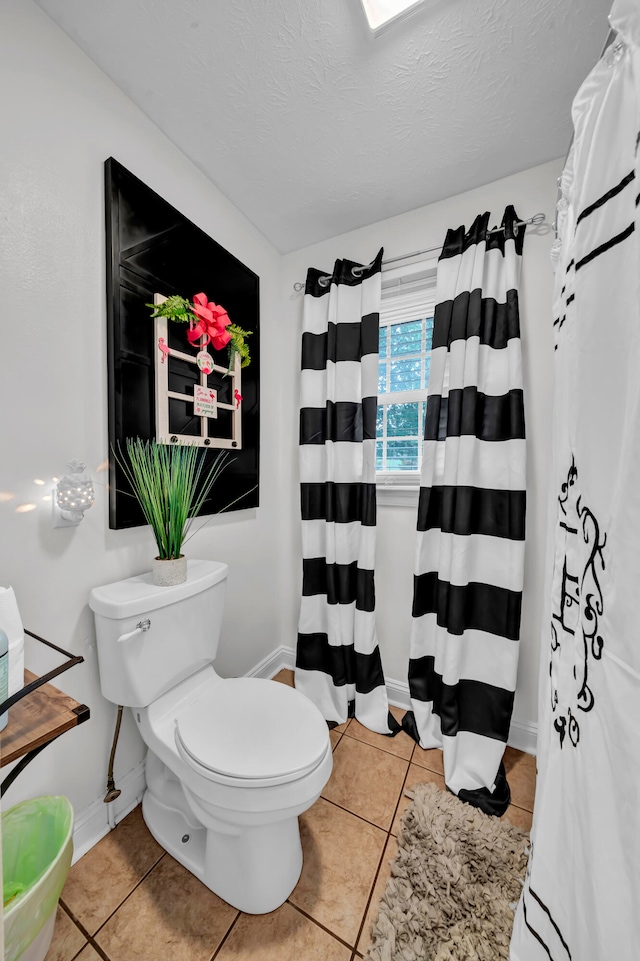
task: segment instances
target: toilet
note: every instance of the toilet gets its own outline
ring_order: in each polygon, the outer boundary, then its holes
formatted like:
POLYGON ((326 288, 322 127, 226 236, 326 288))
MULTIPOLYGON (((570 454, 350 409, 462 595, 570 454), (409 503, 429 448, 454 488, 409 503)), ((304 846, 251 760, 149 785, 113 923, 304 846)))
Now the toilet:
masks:
POLYGON ((142 804, 144 821, 159 844, 222 899, 245 913, 260 914, 272 911, 286 900, 299 879, 303 859, 297 818, 317 800, 332 771, 332 754, 327 724, 316 707, 303 694, 285 685, 258 678, 220 678, 213 668, 220 632, 227 575, 226 563, 190 559, 186 583, 170 587, 156 587, 148 573, 93 589, 89 601, 95 617, 101 687, 104 697, 114 703, 129 706, 147 748, 145 793, 142 804))

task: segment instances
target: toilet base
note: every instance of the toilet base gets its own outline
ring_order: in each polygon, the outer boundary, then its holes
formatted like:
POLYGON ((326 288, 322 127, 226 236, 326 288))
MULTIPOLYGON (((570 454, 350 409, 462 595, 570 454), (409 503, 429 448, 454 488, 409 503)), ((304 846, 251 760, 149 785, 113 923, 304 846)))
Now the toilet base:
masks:
POLYGON ((156 841, 181 864, 223 900, 245 913, 261 914, 273 911, 285 901, 297 883, 302 869, 302 852, 297 815, 267 824, 237 826, 230 824, 221 824, 220 829, 206 828, 194 814, 185 796, 182 785, 156 756, 149 752, 147 759, 147 790, 143 796, 142 809, 144 820, 156 841))
POLYGON ((195 827, 189 823, 182 812, 168 807, 158 800, 148 789, 143 796, 142 809, 144 821, 155 840, 173 857, 202 882, 206 884, 204 876, 204 867, 206 843, 206 830, 202 825, 195 827))

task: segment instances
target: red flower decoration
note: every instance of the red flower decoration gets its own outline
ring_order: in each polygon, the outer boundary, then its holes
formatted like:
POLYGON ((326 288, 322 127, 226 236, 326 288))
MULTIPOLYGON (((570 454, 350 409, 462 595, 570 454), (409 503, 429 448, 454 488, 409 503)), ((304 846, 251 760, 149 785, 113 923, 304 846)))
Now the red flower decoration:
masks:
POLYGON ((230 325, 231 321, 225 308, 207 300, 206 294, 201 293, 194 296, 192 311, 198 317, 199 321, 194 327, 187 332, 187 338, 191 344, 198 342, 201 338, 205 338, 202 347, 210 342, 215 350, 222 350, 233 336, 225 329, 230 325))

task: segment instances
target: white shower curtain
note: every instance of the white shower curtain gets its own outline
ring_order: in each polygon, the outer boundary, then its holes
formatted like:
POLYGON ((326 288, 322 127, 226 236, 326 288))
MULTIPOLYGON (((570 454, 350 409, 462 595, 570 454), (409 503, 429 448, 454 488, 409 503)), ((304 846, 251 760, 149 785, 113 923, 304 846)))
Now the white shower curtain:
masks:
POLYGON ((583 84, 573 104, 575 142, 563 174, 559 221, 561 247, 557 252, 555 297, 556 375, 550 531, 538 733, 538 778, 529 869, 515 919, 510 961, 636 961, 640 953, 640 629, 636 604, 640 583, 640 249, 638 233, 638 144, 640 140, 640 7, 637 0, 616 0, 609 19, 617 37, 583 84))

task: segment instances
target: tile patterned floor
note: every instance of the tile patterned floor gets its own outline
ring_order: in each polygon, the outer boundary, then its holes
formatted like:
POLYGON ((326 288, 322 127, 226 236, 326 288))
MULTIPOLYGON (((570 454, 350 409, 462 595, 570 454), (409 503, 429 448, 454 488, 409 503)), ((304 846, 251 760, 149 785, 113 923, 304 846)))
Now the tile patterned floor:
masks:
MULTIPOLYGON (((409 802, 402 792, 415 784, 430 781, 444 789, 441 751, 420 749, 403 731, 392 740, 372 733, 352 719, 330 733, 334 751, 334 770, 320 800, 299 819, 305 860, 300 880, 287 902, 271 914, 259 916, 244 915, 218 898, 163 850, 148 833, 138 807, 73 867, 61 896, 53 941, 45 961, 244 961, 356 961, 367 953, 370 928, 397 849, 396 834, 402 812, 409 802)), ((504 757, 513 802, 504 817, 529 830, 535 790, 535 759, 508 747, 504 757)), ((275 680, 292 684, 292 671, 281 671, 275 680)), ((399 719, 404 711, 391 709, 399 719)))

